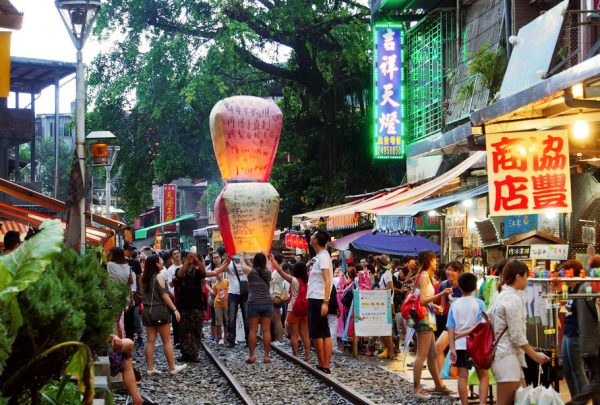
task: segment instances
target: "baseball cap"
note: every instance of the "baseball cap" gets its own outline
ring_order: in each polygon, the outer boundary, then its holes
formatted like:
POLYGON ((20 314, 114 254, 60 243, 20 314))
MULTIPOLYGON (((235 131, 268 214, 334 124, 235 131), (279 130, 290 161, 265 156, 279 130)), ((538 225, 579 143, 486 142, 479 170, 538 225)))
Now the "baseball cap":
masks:
POLYGON ((130 250, 135 250, 137 249, 133 244, 129 242, 125 242, 123 246, 123 249, 125 250, 132 249, 130 250))

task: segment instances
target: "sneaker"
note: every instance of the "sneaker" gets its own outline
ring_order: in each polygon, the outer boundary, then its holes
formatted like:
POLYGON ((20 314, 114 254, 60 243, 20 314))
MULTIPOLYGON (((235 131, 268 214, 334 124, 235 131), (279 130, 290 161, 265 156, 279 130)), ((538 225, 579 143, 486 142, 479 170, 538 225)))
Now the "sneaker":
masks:
POLYGON ((183 364, 181 365, 177 365, 171 370, 168 372, 172 375, 174 375, 185 369, 187 366, 187 364, 183 364))
POLYGON ((218 343, 219 345, 223 345, 224 344, 224 340, 222 339, 220 339, 218 343))
POLYGON ((161 371, 156 369, 148 369, 147 372, 148 375, 156 375, 161 374, 161 371))

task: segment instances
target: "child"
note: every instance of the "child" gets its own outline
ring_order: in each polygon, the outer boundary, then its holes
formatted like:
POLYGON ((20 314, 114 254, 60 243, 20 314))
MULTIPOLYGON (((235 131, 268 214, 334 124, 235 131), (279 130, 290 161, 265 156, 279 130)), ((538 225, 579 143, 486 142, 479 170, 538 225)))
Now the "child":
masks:
MULTIPOLYGON (((450 305, 447 324, 450 352, 450 357, 452 362, 458 369, 458 389, 461 405, 468 405, 468 373, 471 366, 467 349, 466 337, 478 322, 482 320, 481 311, 485 311, 485 305, 483 301, 474 297, 472 292, 476 290, 477 280, 476 276, 472 273, 462 273, 458 279, 458 284, 463 296, 450 305)), ((486 404, 489 383, 487 370, 476 368, 477 375, 479 379, 479 400, 480 404, 486 404)))
POLYGON ((217 334, 218 338, 217 341, 220 345, 227 341, 228 301, 228 294, 229 280, 223 278, 223 276, 220 272, 217 276, 217 282, 213 286, 214 301, 215 321, 215 326, 217 330, 217 334))

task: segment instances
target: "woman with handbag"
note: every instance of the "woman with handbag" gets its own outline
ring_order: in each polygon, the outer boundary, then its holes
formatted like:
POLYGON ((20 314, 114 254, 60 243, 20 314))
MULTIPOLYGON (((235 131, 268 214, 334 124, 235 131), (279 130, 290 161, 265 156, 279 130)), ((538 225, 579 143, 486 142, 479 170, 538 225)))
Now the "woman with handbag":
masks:
MULTIPOLYGON (((437 299, 452 292, 452 288, 447 288, 435 295, 432 282, 437 268, 437 259, 434 251, 422 251, 417 258, 417 262, 419 269, 414 286, 414 294, 417 298, 415 306, 425 306, 423 316, 412 316, 408 324, 414 328, 417 336, 417 352, 413 367, 413 386, 414 394, 421 398, 430 398, 429 393, 421 385, 421 377, 424 363, 427 358, 427 366, 436 387, 431 392, 439 394, 447 394, 452 393, 444 385, 441 379, 437 364, 437 353, 435 347, 435 343, 434 332, 436 328, 436 321, 435 314, 441 310, 433 302, 437 299)), ((414 311, 415 314, 421 311, 414 311)))
POLYGON ((170 317, 169 308, 173 312, 178 323, 180 319, 180 314, 170 298, 166 283, 160 273, 163 268, 163 261, 158 254, 152 254, 146 259, 144 270, 142 277, 142 297, 144 308, 142 320, 146 328, 147 337, 146 346, 146 353, 147 373, 151 375, 162 373, 154 367, 154 348, 157 335, 160 335, 163 345, 164 352, 171 374, 173 375, 178 373, 186 367, 186 365, 175 365, 174 358, 173 347, 170 335, 170 317))
POLYGON ((257 253, 253 259, 253 267, 249 266, 246 261, 244 252, 240 254, 242 270, 247 275, 249 284, 249 294, 247 312, 249 323, 249 332, 248 341, 249 355, 245 362, 250 365, 256 361, 255 352, 258 327, 260 323, 263 336, 264 352, 263 363, 270 363, 271 360, 269 356, 271 341, 270 323, 273 316, 273 302, 270 293, 271 272, 266 268, 267 264, 267 259, 264 253, 257 253))
POLYGON ((510 259, 503 268, 499 288, 500 293, 496 297, 490 311, 490 319, 494 332, 494 339, 497 345, 491 368, 497 383, 497 405, 508 405, 514 403, 516 391, 523 385, 524 379, 523 367, 526 367, 525 353, 537 363, 542 364, 546 363, 549 359, 546 355, 540 352, 536 352, 528 342, 526 335, 526 322, 527 312, 525 304, 516 292, 526 290, 528 282, 528 267, 518 260, 510 259))

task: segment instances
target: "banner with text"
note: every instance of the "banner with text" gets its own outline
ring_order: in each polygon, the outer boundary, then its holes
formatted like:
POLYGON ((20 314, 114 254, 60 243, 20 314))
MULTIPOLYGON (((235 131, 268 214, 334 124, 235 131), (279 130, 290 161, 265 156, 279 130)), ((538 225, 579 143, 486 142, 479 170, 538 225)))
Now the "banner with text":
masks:
POLYGON ((391 297, 389 290, 355 290, 353 298, 354 308, 355 332, 356 336, 368 337, 369 336, 392 336, 392 330, 391 297))
POLYGON ((548 132, 542 131, 499 134, 486 134, 487 165, 488 171, 490 216, 499 216, 537 214, 550 212, 559 213, 571 213, 571 190, 569 164, 568 133, 564 129, 548 132))
MULTIPOLYGON (((168 184, 163 186, 163 222, 167 222, 176 218, 176 209, 177 205, 176 202, 177 186, 174 184, 168 184)), ((176 224, 164 225, 163 230, 166 231, 176 231, 176 224)))

